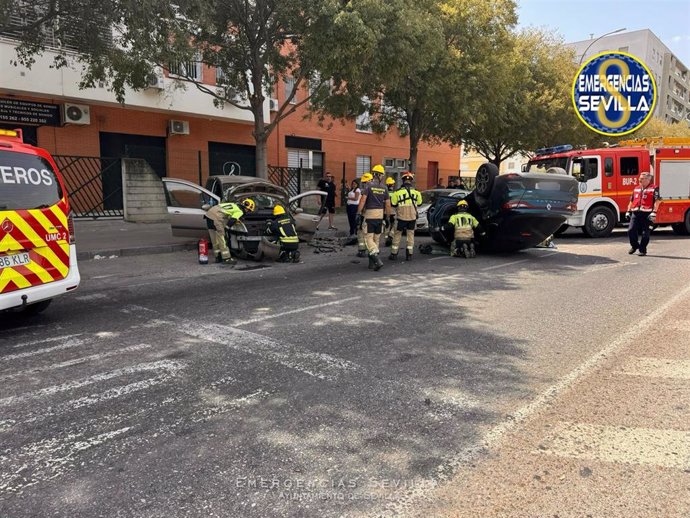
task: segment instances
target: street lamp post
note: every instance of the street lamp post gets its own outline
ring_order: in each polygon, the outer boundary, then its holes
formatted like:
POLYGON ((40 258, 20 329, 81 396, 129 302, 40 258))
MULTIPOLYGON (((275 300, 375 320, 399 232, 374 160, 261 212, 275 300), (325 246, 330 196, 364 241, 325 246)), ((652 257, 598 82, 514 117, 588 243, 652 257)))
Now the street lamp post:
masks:
POLYGON ((622 32, 626 30, 626 28, 622 28, 615 30, 602 35, 592 41, 588 47, 585 50, 582 55, 578 66, 581 66, 584 59, 586 55, 588 50, 598 41, 607 36, 608 36, 622 32))

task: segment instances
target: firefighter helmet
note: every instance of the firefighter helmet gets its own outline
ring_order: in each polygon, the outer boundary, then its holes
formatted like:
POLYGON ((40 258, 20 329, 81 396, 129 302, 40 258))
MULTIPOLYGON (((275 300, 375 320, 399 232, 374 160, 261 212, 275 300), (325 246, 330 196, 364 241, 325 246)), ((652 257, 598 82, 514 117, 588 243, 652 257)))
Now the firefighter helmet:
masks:
POLYGON ((409 171, 404 171, 401 177, 403 181, 408 181, 412 182, 414 179, 414 173, 413 173, 409 171))
POLYGON ((387 186, 390 186, 395 185, 395 181, 392 177, 388 177, 385 182, 387 186))
POLYGON ((254 211, 256 207, 255 201, 250 198, 246 198, 248 199, 244 199, 241 203, 241 206, 248 212, 254 212, 254 211))
POLYGON ((373 180, 373 175, 370 173, 364 173, 361 178, 361 182, 364 183, 365 183, 369 182, 373 180))
POLYGON ((378 164, 374 166, 371 171, 374 174, 385 174, 385 169, 383 165, 379 164, 378 164))
POLYGON ((273 210, 273 215, 276 216, 282 215, 286 213, 286 212, 282 205, 276 205, 273 210))
POLYGON ((463 200, 459 200, 457 204, 457 209, 460 211, 467 211, 469 206, 467 201, 463 200))

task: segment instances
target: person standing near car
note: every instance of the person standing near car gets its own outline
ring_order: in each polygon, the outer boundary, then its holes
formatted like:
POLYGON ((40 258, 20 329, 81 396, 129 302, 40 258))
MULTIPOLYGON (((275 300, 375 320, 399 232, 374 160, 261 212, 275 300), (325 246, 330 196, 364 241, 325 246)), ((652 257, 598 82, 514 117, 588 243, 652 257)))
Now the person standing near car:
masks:
POLYGON ((299 262, 300 253, 299 252, 299 237, 293 219, 286 211, 284 207, 280 205, 276 205, 273 210, 274 219, 267 224, 267 234, 273 236, 280 245, 280 252, 278 261, 283 262, 299 262))
POLYGON ((327 193, 325 197, 323 197, 322 201, 321 216, 317 225, 317 229, 325 215, 328 214, 329 230, 338 230, 333 224, 333 220, 335 211, 336 185, 334 181, 334 178, 331 172, 327 172, 325 177, 320 180, 317 185, 318 189, 327 193))
POLYGON ((361 191, 358 179, 353 179, 350 189, 347 194, 347 205, 346 207, 349 225, 349 235, 354 236, 357 232, 356 218, 357 210, 361 196, 361 191))
POLYGON ((388 219, 392 212, 389 194, 383 179, 385 172, 383 165, 377 164, 372 169, 372 174, 374 178, 363 192, 358 209, 357 220, 358 225, 363 225, 366 245, 369 257, 369 269, 379 270, 384 266, 379 257, 379 247, 381 234, 388 225, 388 219))
POLYGON ((366 191, 369 182, 373 179, 373 175, 368 172, 363 174, 360 180, 360 195, 357 207, 355 210, 355 225, 357 228, 358 251, 357 256, 362 258, 367 256, 367 249, 364 228, 364 218, 358 219, 357 213, 358 213, 362 193, 366 191))
MULTIPOLYGON (((395 230, 394 224, 395 222, 395 214, 392 214, 389 219, 389 226, 385 241, 384 246, 388 247, 392 246, 393 237, 395 230)), ((385 182, 390 196, 395 192, 395 179, 392 177, 387 177, 385 182)))
POLYGON ((626 215, 630 218, 628 230, 628 234, 631 247, 627 253, 632 254, 639 250, 639 256, 647 256, 647 247, 650 240, 650 224, 654 222, 660 199, 658 187, 652 183, 653 178, 652 174, 648 172, 642 172, 639 177, 639 183, 634 189, 628 206, 626 215))
POLYGON ((402 238, 403 232, 406 234, 406 260, 411 261, 414 248, 414 239, 416 224, 418 213, 417 207, 422 204, 422 196, 420 192, 412 187, 414 176, 413 172, 406 171, 402 173, 402 180, 403 184, 401 188, 393 192, 391 196, 391 206, 395 209, 397 222, 394 232, 389 260, 396 260, 402 238))
POLYGON ((208 230, 216 260, 216 262, 234 266, 237 262, 232 256, 227 244, 226 233, 225 234, 226 227, 231 227, 237 223, 246 213, 255 211, 255 203, 251 198, 243 199, 239 205, 231 202, 223 202, 212 207, 206 212, 205 216, 208 230))

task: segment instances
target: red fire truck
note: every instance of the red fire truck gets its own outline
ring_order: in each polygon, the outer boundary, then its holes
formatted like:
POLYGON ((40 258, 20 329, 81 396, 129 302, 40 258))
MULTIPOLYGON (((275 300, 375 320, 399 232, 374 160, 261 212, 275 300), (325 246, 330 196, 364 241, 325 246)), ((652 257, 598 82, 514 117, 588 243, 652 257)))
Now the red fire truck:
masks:
POLYGON ((577 211, 559 231, 563 231, 569 226, 580 227, 589 237, 605 237, 610 235, 616 225, 625 221, 625 214, 633 189, 637 184, 640 173, 646 171, 652 172, 662 200, 658 210, 655 224, 662 226, 671 225, 677 235, 690 235, 690 138, 662 138, 627 140, 616 146, 604 148, 575 150, 569 145, 539 149, 525 167, 528 172, 543 172, 554 167, 562 168, 579 181, 579 198, 577 211))

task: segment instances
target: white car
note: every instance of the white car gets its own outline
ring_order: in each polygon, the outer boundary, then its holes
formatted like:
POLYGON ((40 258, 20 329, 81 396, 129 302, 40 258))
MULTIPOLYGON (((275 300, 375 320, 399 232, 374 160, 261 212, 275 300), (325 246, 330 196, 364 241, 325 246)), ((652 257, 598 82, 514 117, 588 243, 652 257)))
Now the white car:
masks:
POLYGON ((229 246, 231 250, 243 257, 259 260, 265 255, 275 256, 276 246, 264 237, 266 222, 273 218, 273 208, 277 205, 281 205, 289 211, 294 219, 300 240, 309 241, 315 234, 323 198, 327 193, 320 191, 309 191, 290 198, 287 190, 266 180, 253 177, 229 175, 209 177, 207 184, 212 190, 207 189, 186 180, 171 178, 163 178, 168 212, 173 236, 200 238, 208 237, 208 228, 204 217, 207 209, 221 201, 238 203, 247 198, 253 198, 257 209, 243 218, 244 227, 242 232, 230 232, 229 246))
POLYGON ((416 232, 425 233, 429 233, 428 214, 428 210, 435 202, 440 197, 455 197, 459 199, 462 199, 468 195, 470 191, 459 189, 433 189, 429 190, 421 191, 423 202, 418 208, 418 215, 416 225, 416 232))

